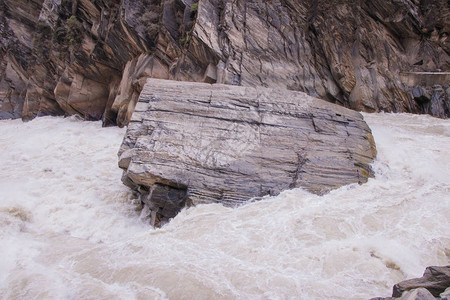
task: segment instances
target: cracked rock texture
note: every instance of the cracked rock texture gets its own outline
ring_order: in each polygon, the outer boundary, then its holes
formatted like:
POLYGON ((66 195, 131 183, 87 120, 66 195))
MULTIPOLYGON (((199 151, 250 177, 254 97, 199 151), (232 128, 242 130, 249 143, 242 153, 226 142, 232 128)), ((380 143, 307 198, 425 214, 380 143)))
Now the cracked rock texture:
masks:
POLYGON ((277 194, 286 189, 298 187, 303 187, 312 192, 320 194, 346 184, 366 182, 371 173, 370 165, 377 154, 370 130, 359 113, 309 96, 304 93, 279 89, 243 87, 219 84, 193 83, 153 79, 149 79, 142 92, 119 153, 119 165, 124 171, 123 182, 141 193, 141 199, 154 212, 153 223, 173 217, 184 205, 217 202, 227 205, 236 205, 257 197, 277 194))
POLYGON ((349 0, 308 0, 304 1, 282 0, 269 1, 253 0, 179 0, 16 0, 2 0, 0 4, 0 118, 32 118, 37 115, 54 114, 78 114, 88 119, 103 119, 105 124, 127 125, 145 80, 149 77, 187 81, 284 88, 300 91, 355 110, 427 113, 442 117, 449 117, 450 95, 449 85, 450 57, 449 28, 450 8, 446 0, 377 0, 371 1, 349 0), (424 96, 415 97, 414 89, 424 90, 424 96))

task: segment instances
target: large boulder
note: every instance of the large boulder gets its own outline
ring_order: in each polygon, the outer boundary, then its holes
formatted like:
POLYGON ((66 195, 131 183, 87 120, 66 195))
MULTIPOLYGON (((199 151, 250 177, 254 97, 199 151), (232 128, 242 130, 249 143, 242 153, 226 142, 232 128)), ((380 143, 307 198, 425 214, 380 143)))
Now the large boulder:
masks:
POLYGON ((298 187, 320 194, 350 183, 364 183, 372 173, 369 167, 376 155, 375 144, 369 128, 359 113, 309 96, 304 93, 278 89, 244 87, 216 84, 194 83, 149 79, 141 94, 119 153, 119 165, 124 171, 123 182, 141 193, 142 200, 155 212, 153 222, 173 217, 184 205, 217 202, 227 205, 241 204, 253 198, 277 194, 286 189, 298 187))

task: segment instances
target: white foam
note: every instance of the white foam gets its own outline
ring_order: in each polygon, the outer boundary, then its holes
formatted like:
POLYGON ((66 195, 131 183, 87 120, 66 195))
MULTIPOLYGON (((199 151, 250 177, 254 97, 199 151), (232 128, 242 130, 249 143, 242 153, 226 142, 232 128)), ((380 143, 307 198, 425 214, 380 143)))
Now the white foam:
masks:
POLYGON ((101 127, 100 122, 84 122, 71 118, 38 118, 27 123, 19 121, 0 121, 0 293, 5 298, 33 298, 84 299, 101 298, 124 299, 211 299, 283 299, 287 298, 310 299, 365 299, 377 296, 389 296, 393 284, 408 277, 419 277, 427 265, 448 265, 450 253, 450 231, 449 227, 450 203, 450 124, 448 120, 402 114, 363 114, 373 131, 378 149, 378 157, 374 165, 376 177, 363 185, 348 185, 321 197, 297 189, 234 209, 215 204, 199 206, 182 211, 171 223, 161 229, 155 230, 140 222, 129 190, 121 184, 116 154, 125 129, 101 127))

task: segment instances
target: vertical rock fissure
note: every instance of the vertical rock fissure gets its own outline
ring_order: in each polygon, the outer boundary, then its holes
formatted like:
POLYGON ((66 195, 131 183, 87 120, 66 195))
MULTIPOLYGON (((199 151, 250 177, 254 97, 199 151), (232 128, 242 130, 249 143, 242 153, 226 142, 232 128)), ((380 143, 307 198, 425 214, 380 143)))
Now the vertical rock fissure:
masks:
POLYGON ((301 180, 301 176, 300 175, 302 171, 303 173, 303 167, 307 160, 301 153, 297 152, 296 154, 297 156, 296 169, 293 176, 291 184, 290 183, 289 188, 294 188, 298 187, 298 181, 301 180))

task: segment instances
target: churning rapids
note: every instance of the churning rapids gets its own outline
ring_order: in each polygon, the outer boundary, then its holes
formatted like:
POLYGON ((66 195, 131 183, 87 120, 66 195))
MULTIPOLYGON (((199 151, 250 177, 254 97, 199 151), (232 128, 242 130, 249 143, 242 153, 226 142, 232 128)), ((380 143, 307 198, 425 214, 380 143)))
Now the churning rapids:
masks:
POLYGON ((117 166, 117 151, 125 131, 118 128, 102 128, 99 122, 83 122, 73 118, 42 117, 26 123, 16 120, 0 121, 0 294, 3 299, 296 299, 366 299, 377 296, 390 296, 393 284, 407 278, 420 277, 426 266, 450 264, 450 121, 408 114, 364 114, 377 142, 378 156, 373 166, 377 176, 366 184, 345 186, 324 196, 317 196, 299 189, 286 191, 280 195, 232 209, 217 205, 203 205, 185 210, 163 228, 155 230, 141 220, 131 193, 120 181, 121 171, 117 166))

